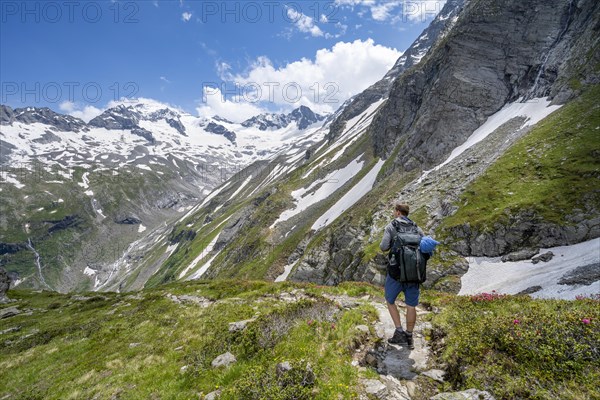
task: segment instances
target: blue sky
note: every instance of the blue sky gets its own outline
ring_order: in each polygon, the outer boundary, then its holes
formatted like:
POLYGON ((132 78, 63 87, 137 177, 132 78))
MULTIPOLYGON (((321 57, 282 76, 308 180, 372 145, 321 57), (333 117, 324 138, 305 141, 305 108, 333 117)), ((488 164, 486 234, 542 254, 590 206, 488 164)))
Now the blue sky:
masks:
POLYGON ((193 114, 213 112, 212 108, 223 113, 251 113, 257 110, 286 110, 302 103, 324 111, 332 110, 344 100, 379 79, 427 25, 443 5, 443 1, 405 2, 401 1, 353 0, 277 2, 273 1, 73 1, 17 1, 1 0, 0 5, 0 60, 1 102, 16 107, 27 105, 46 106, 61 112, 82 113, 87 105, 92 114, 121 97, 144 97, 175 105, 193 114), (250 92, 254 84, 262 85, 269 80, 274 95, 239 96, 250 92), (292 94, 282 100, 283 86, 292 94), (226 109, 216 103, 236 102, 226 109), (331 103, 322 102, 328 93, 331 103))

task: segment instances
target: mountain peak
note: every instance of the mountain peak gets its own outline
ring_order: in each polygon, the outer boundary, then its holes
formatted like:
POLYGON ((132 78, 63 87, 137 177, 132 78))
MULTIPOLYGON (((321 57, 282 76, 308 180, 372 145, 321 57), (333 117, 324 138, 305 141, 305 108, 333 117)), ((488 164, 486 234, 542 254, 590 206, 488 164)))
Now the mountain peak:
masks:
POLYGON ((265 131, 269 129, 279 129, 287 127, 290 123, 295 122, 297 123, 298 129, 303 130, 315 123, 324 120, 325 116, 315 113, 307 106, 302 105, 287 114, 268 113, 255 116, 241 123, 243 127, 257 127, 260 131, 265 131))

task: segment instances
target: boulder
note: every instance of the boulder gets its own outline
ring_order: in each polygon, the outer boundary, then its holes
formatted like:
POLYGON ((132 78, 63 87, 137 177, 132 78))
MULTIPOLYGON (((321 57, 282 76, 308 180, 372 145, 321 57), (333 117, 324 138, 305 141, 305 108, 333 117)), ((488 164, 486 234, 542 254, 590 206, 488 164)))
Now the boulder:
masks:
POLYGON ((439 382, 443 384, 444 380, 445 371, 437 369, 433 369, 421 373, 421 374, 439 382))
POLYGON ((211 363, 212 367, 215 368, 222 367, 226 367, 236 362, 237 360, 235 356, 229 352, 227 352, 215 358, 211 363))
POLYGON ((7 296, 7 291, 9 290, 10 286, 10 279, 8 274, 4 268, 0 267, 0 304, 9 302, 9 300, 7 296))
POLYGON ((516 251, 505 255, 501 258, 502 262, 510 262, 526 260, 530 259, 534 256, 539 253, 539 249, 521 249, 523 250, 516 251))
POLYGON ((18 315, 19 314, 22 312, 16 307, 9 307, 0 310, 0 319, 3 319, 18 315))
POLYGON ((204 400, 215 400, 219 398, 221 394, 221 390, 218 390, 211 392, 204 397, 204 400))
POLYGON ((534 257, 532 259, 532 263, 535 264, 539 263, 540 261, 543 262, 547 262, 551 260, 554 256, 554 253, 550 251, 549 251, 545 253, 534 257))
POLYGON ((388 393, 386 385, 381 382, 381 381, 373 379, 366 379, 361 382, 365 386, 365 391, 368 395, 376 397, 378 399, 385 399, 388 393))
POLYGON ((247 324, 257 320, 254 318, 246 320, 229 323, 229 332, 236 332, 244 330, 246 328, 247 324))
POLYGON ((293 368, 289 362, 287 361, 283 362, 276 365, 276 376, 279 378, 287 372, 293 369, 293 368))

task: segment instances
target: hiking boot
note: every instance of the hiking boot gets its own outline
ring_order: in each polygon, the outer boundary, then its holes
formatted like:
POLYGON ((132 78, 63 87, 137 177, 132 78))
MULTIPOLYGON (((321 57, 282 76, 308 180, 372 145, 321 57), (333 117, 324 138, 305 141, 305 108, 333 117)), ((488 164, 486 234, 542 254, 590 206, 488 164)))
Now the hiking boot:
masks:
POLYGON ((402 331, 395 330, 394 334, 392 338, 388 339, 388 343, 393 344, 406 344, 408 343, 406 333, 402 331))
POLYGON ((409 335, 405 334, 407 346, 410 350, 414 349, 414 342, 412 333, 411 335, 409 335))

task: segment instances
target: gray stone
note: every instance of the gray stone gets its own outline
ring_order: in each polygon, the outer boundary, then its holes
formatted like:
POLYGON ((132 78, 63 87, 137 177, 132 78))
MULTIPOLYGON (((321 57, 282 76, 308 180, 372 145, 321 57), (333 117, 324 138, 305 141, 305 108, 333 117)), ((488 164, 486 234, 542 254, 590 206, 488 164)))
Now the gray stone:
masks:
POLYGON ((275 369, 276 371, 276 375, 278 378, 280 377, 287 372, 291 370, 292 370, 292 368, 291 364, 287 361, 280 363, 277 364, 275 369))
POLYGON ((444 380, 445 371, 437 369, 433 369, 431 370, 425 371, 421 373, 421 374, 439 382, 443 384, 444 380))
POLYGON ((355 327, 355 329, 365 334, 369 334, 369 327, 365 325, 359 325, 355 327))
POLYGON ((12 124, 14 120, 14 113, 13 109, 9 106, 4 105, 0 105, 0 125, 12 125, 12 124))
POLYGON ((19 331, 23 328, 20 326, 15 326, 17 327, 12 327, 2 331, 0 331, 0 335, 19 331))
POLYGON ((14 307, 3 308, 5 309, 0 309, 0 319, 3 319, 15 316, 21 314, 21 312, 18 308, 13 306, 14 307))
POLYGON ((430 398, 430 400, 496 400, 490 393, 486 391, 482 391, 475 389, 468 389, 468 390, 457 392, 449 392, 441 393, 437 395, 430 398))
POLYGON ((204 400, 215 400, 219 398, 221 394, 221 390, 217 390, 207 394, 204 398, 204 400))
POLYGON ((251 319, 229 323, 229 332, 236 332, 244 330, 248 324, 256 320, 256 317, 251 319))
POLYGON ((226 367, 236 362, 237 360, 235 356, 229 352, 227 352, 215 358, 211 363, 211 365, 215 368, 222 367, 226 367))
POLYGON ((223 136, 227 139, 233 144, 235 145, 236 143, 236 133, 229 130, 222 125, 214 123, 215 122, 210 122, 205 128, 204 126, 204 130, 208 132, 223 136))
MULTIPOLYGON (((71 132, 78 132, 81 130, 87 131, 88 129, 84 121, 80 119, 67 115, 59 114, 46 107, 41 108, 35 107, 28 107, 24 108, 18 108, 14 110, 14 120, 27 124, 39 123, 52 126, 60 131, 71 132)), ((6 117, 1 118, 6 120, 6 117)))
POLYGON ((369 395, 372 395, 379 399, 384 399, 387 394, 387 387, 381 381, 373 379, 366 379, 361 381, 365 388, 365 392, 369 395))
POLYGON ((377 368, 379 362, 377 357, 375 353, 371 352, 370 352, 366 354, 365 359, 365 363, 368 365, 372 367, 377 368))
POLYGON ((550 251, 549 251, 545 253, 534 257, 532 259, 532 263, 535 264, 539 263, 540 261, 543 262, 547 262, 551 260, 554 256, 554 253, 550 251))
POLYGON ((510 262, 526 260, 530 259, 534 256, 539 253, 539 249, 525 249, 510 253, 506 255, 502 256, 501 260, 504 262, 510 262))
POLYGON ((8 274, 4 268, 0 266, 0 304, 9 302, 9 298, 7 296, 7 291, 9 290, 10 286, 10 279, 8 274))
POLYGON ((578 267, 566 274, 561 277, 558 284, 563 285, 584 285, 588 286, 596 282, 600 281, 600 263, 589 264, 591 265, 582 266, 578 267))
POLYGON ((203 308, 210 306, 214 302, 206 298, 197 296, 189 295, 183 295, 177 296, 169 293, 165 296, 170 299, 174 302, 178 304, 182 304, 189 303, 195 304, 203 308))
POLYGON ((416 392, 417 387, 415 383, 412 381, 408 381, 405 383, 407 390, 408 394, 410 398, 414 397, 416 392))
POLYGON ((537 286, 532 286, 525 289, 519 292, 518 294, 532 294, 542 290, 542 286, 536 285, 537 286))

